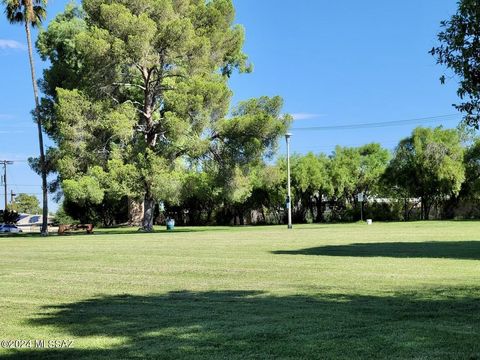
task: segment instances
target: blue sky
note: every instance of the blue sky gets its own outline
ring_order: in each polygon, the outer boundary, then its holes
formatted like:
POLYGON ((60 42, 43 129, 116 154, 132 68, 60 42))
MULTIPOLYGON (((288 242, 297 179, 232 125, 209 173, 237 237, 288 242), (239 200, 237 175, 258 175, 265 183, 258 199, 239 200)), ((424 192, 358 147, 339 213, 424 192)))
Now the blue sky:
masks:
MULTIPOLYGON (((335 145, 355 146, 374 141, 378 142, 391 149, 417 125, 456 127, 460 116, 428 123, 414 121, 402 126, 348 130, 301 131, 297 128, 403 120, 455 114, 455 109, 451 105, 457 101, 455 78, 442 87, 438 80, 443 70, 427 52, 435 44, 440 21, 454 13, 456 5, 453 0, 410 0, 399 2, 372 0, 366 2, 351 0, 340 1, 312 0, 287 1, 269 0, 234 0, 237 12, 237 22, 244 25, 246 32, 245 51, 254 65, 254 73, 233 76, 230 83, 235 94, 234 102, 264 95, 281 95, 285 101, 285 111, 294 115, 292 150, 296 152, 331 152, 335 145)), ((11 26, 2 18, 0 22, 0 159, 16 160, 15 164, 9 167, 9 182, 13 191, 40 194, 40 178, 29 169, 26 159, 38 153, 36 130, 30 116, 33 100, 23 26, 11 26)), ((49 0, 49 20, 64 9, 67 0, 49 0)), ((44 65, 37 56, 36 62, 38 78, 44 65)), ((284 152, 283 141, 280 152, 284 152)))

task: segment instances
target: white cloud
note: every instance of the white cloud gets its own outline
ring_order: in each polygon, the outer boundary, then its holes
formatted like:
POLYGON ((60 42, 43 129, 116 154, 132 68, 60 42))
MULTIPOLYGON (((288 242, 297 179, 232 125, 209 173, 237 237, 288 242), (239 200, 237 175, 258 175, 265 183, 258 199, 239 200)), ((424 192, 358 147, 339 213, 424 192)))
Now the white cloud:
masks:
POLYGON ((22 50, 26 50, 26 46, 24 44, 14 40, 6 39, 0 39, 0 49, 9 49, 22 50))
POLYGON ((310 113, 292 113, 294 114, 289 114, 292 116, 294 120, 305 120, 314 119, 325 116, 324 114, 310 113))

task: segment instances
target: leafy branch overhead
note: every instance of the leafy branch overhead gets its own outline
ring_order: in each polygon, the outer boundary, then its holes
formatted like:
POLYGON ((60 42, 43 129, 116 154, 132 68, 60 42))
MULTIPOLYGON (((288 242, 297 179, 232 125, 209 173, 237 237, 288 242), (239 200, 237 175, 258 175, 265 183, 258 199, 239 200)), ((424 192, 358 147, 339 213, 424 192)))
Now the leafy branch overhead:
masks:
MULTIPOLYGON (((470 125, 478 129, 480 122, 480 4, 479 0, 462 0, 458 2, 458 11, 449 20, 441 22, 442 30, 438 35, 439 46, 432 48, 430 53, 437 58, 438 63, 444 65, 451 70, 459 79, 459 85, 457 93, 463 103, 454 105, 458 110, 465 114, 465 121, 470 125)), ((444 84, 447 78, 446 75, 442 75, 440 81, 444 84)))

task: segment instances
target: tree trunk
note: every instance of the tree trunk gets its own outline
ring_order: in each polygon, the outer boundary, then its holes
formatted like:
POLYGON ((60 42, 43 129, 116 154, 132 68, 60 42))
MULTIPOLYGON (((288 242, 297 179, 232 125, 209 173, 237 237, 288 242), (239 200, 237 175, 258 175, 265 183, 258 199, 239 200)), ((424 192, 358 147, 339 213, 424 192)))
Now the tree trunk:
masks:
POLYGON ((154 215, 155 205, 155 201, 153 197, 150 193, 151 192, 147 192, 145 195, 144 204, 144 213, 142 225, 142 228, 144 231, 151 232, 153 231, 153 225, 154 215))
POLYGON ((432 205, 431 203, 426 203, 424 208, 425 214, 425 220, 429 220, 430 214, 430 212, 432 205))
POLYGON ((316 222, 319 223, 323 222, 323 207, 322 194, 319 194, 319 195, 316 199, 317 214, 316 215, 316 222))
POLYGON ((239 220, 239 225, 243 226, 244 224, 245 226, 245 221, 243 208, 242 210, 241 208, 238 212, 239 220))
POLYGON ((31 73, 35 104, 35 118, 37 125, 39 143, 40 157, 40 167, 42 182, 42 198, 43 202, 42 223, 41 232, 44 236, 48 235, 48 196, 47 179, 44 149, 42 127, 42 122, 40 117, 39 106, 38 89, 36 80, 33 55, 31 39, 30 26, 28 19, 25 19, 25 27, 27 39, 29 58, 31 73))
POLYGON ((424 199, 425 198, 421 197, 421 212, 420 219, 423 220, 424 220, 424 199))
MULTIPOLYGON (((145 132, 144 136, 147 149, 154 151, 155 149, 157 138, 157 134, 155 130, 153 119, 153 111, 155 104, 155 96, 154 91, 151 87, 151 76, 154 69, 152 68, 148 69, 142 66, 141 71, 144 82, 144 92, 143 115, 142 115, 145 128, 145 132)), ((153 231, 153 227, 155 204, 155 200, 153 197, 151 190, 151 185, 145 183, 144 211, 144 215, 142 225, 143 230, 149 232, 153 231)))
POLYGON ((432 205, 427 198, 423 197, 421 198, 422 210, 422 220, 429 220, 429 216, 431 207, 432 205))
POLYGON ((128 202, 128 222, 129 226, 141 226, 144 212, 143 201, 137 200, 129 197, 128 202))

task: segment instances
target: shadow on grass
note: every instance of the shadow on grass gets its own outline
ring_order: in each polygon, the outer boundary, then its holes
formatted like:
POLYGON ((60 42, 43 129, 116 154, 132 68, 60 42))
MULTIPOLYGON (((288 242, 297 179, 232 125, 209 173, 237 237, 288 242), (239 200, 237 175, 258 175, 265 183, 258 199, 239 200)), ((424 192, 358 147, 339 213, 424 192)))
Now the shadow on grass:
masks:
POLYGON ((329 256, 356 257, 382 257, 405 258, 444 258, 459 259, 480 260, 480 241, 432 241, 430 242, 396 242, 374 243, 359 243, 344 245, 333 245, 301 249, 297 250, 283 250, 273 251, 274 254, 287 255, 306 255, 329 256))
POLYGON ((36 349, 12 350, 3 359, 129 359, 133 358, 168 359, 190 358, 195 359, 339 358, 346 359, 368 358, 477 359, 480 354, 480 303, 478 299, 479 289, 452 289, 430 292, 424 297, 413 293, 382 297, 345 295, 313 296, 273 296, 256 291, 192 292, 176 292, 160 295, 141 296, 133 295, 103 296, 74 303, 45 307, 43 312, 30 320, 27 325, 37 327, 48 326, 44 333, 61 333, 64 339, 76 338, 72 349, 36 349), (82 350, 80 342, 91 340, 90 347, 82 350), (109 347, 108 341, 117 339, 117 343, 109 347), (98 337, 104 338, 106 342, 99 341, 98 337))

